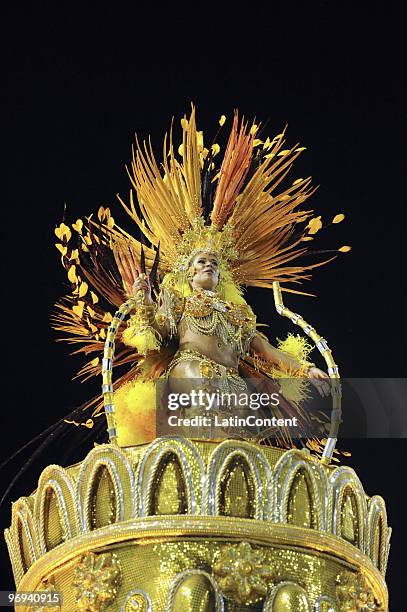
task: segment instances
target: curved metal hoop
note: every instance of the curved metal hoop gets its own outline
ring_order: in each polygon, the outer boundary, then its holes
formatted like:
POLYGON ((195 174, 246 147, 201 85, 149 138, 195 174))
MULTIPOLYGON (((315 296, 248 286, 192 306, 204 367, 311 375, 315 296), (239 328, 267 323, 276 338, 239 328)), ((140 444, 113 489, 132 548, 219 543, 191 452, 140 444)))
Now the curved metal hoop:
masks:
POLYGON ((104 404, 104 408, 107 421, 109 440, 113 445, 118 446, 118 439, 116 422, 113 391, 112 372, 116 336, 120 325, 126 317, 138 304, 138 296, 131 298, 121 305, 116 312, 108 329, 104 347, 102 366, 102 391, 104 404))
POLYGON ((282 294, 279 282, 275 281, 273 284, 274 299, 277 312, 282 316, 289 318, 293 323, 301 328, 313 342, 325 360, 328 369, 328 373, 332 381, 331 387, 332 403, 332 409, 329 436, 325 445, 322 457, 322 462, 329 464, 333 454, 336 445, 339 426, 341 422, 341 390, 339 370, 332 356, 332 352, 324 338, 318 334, 314 328, 304 320, 302 316, 293 312, 283 304, 282 294))

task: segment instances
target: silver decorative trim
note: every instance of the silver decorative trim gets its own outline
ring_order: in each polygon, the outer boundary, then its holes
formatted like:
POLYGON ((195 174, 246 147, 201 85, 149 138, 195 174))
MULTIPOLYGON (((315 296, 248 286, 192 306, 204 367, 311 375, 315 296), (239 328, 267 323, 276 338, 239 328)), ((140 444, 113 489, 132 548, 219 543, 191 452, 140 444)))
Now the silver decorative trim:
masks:
POLYGON ((41 493, 47 488, 49 482, 58 484, 59 491, 54 488, 57 497, 58 509, 64 513, 63 507, 67 507, 67 499, 72 506, 73 516, 66 509, 66 516, 64 517, 66 528, 66 539, 74 537, 72 533, 72 526, 76 534, 80 532, 81 528, 80 518, 76 502, 76 494, 74 485, 70 476, 65 469, 57 465, 51 465, 44 470, 39 479, 37 491, 34 502, 33 517, 39 536, 38 542, 42 553, 45 554, 45 542, 41 530, 41 526, 43 518, 43 501, 41 493))
POLYGON ((208 490, 208 507, 209 515, 217 515, 219 511, 218 504, 218 500, 215 495, 218 484, 228 463, 235 457, 241 457, 245 460, 256 483, 256 491, 258 498, 253 500, 256 505, 256 512, 255 519, 259 520, 263 520, 263 491, 260 473, 252 455, 243 448, 239 448, 232 450, 221 445, 212 456, 207 468, 209 485, 208 490), (218 459, 218 455, 222 455, 218 459))
MULTIPOLYGON (((112 459, 108 457, 100 458, 100 461, 93 463, 92 469, 88 478, 91 482, 94 479, 97 472, 103 465, 108 469, 110 476, 112 476, 118 492, 119 512, 119 521, 124 520, 124 494, 119 473, 112 459)), ((89 517, 82 514, 82 523, 84 531, 89 531, 89 517)), ((83 500, 85 507, 88 503, 91 492, 89 489, 87 498, 83 500)))
POLYGON ((327 341, 323 338, 321 338, 316 344, 317 347, 321 354, 323 354, 331 349, 328 347, 327 341))
POLYGON ((181 466, 188 488, 190 507, 191 514, 197 514, 197 508, 194 483, 193 484, 192 475, 189 463, 183 449, 188 450, 193 456, 201 472, 202 498, 201 505, 203 513, 203 505, 206 492, 206 480, 204 466, 201 458, 197 450, 186 439, 175 436, 173 437, 163 437, 156 440, 150 445, 139 466, 137 484, 139 511, 139 516, 147 516, 148 508, 145 507, 148 500, 148 493, 152 476, 155 472, 158 462, 162 459, 165 454, 173 452, 180 461, 181 466), (165 443, 164 449, 159 449, 157 456, 154 460, 154 464, 150 468, 146 483, 144 483, 144 471, 147 460, 156 450, 157 446, 159 447, 165 443))
POLYGON ((270 520, 271 516, 272 493, 273 481, 273 477, 272 472, 268 463, 264 456, 261 452, 257 452, 256 455, 257 459, 261 462, 265 471, 267 480, 267 502, 265 515, 263 520, 270 520))
POLYGON ((335 448, 337 440, 337 438, 331 437, 329 437, 325 445, 322 456, 325 459, 331 459, 333 455, 335 448))
MULTIPOLYGON (((288 471, 288 476, 296 467, 303 465, 308 466, 308 470, 312 473, 312 469, 316 470, 319 476, 321 485, 323 492, 324 507, 322 509, 322 501, 318 492, 318 498, 321 509, 320 515, 321 523, 319 527, 320 530, 328 531, 329 527, 328 520, 329 497, 331 492, 327 477, 320 463, 310 464, 303 459, 301 455, 301 451, 293 449, 285 454, 276 464, 275 470, 273 496, 274 506, 274 522, 278 523, 282 523, 282 518, 279 512, 279 506, 278 502, 279 488, 281 485, 281 473, 285 467, 288 471), (292 466, 286 466, 292 461, 292 466)), ((314 474, 311 475, 315 478, 314 474)))
POLYGON ((106 467, 111 466, 119 495, 119 510, 120 520, 123 520, 124 512, 124 496, 123 489, 120 477, 112 458, 107 455, 111 454, 125 466, 129 478, 131 499, 131 517, 135 517, 135 479, 133 471, 127 457, 119 451, 111 446, 105 445, 91 451, 82 466, 77 485, 77 492, 78 508, 80 520, 80 524, 83 531, 87 531, 85 524, 85 519, 82 509, 82 503, 87 502, 82 496, 82 487, 85 476, 89 479, 92 480, 100 466, 105 465, 106 467), (87 471, 89 463, 93 465, 90 472, 87 471))
MULTIPOLYGON (((65 500, 61 486, 54 478, 43 480, 40 479, 38 489, 41 489, 41 494, 38 498, 38 505, 36 509, 35 515, 41 550, 44 554, 49 551, 46 546, 45 531, 45 520, 44 509, 46 497, 48 489, 52 489, 56 496, 59 516, 63 521, 64 523, 66 539, 72 539, 72 532, 65 500)), ((74 494, 72 499, 75 499, 74 494)))
POLYGON ((183 450, 175 447, 171 448, 167 447, 160 450, 154 460, 150 467, 146 482, 144 486, 143 496, 142 513, 140 516, 148 516, 148 509, 150 493, 153 479, 155 478, 158 467, 163 458, 168 454, 171 455, 171 454, 175 455, 180 463, 183 475, 187 484, 188 508, 191 514, 196 514, 196 501, 194 487, 192 479, 192 474, 188 460, 183 450))
POLYGON ((187 577, 194 575, 201 575, 208 579, 214 591, 215 597, 215 612, 224 612, 224 599, 220 587, 212 576, 203 570, 187 569, 176 575, 171 584, 168 593, 164 610, 166 612, 173 612, 174 599, 178 588, 187 577))
POLYGON ((374 532, 382 517, 382 535, 378 558, 378 562, 377 566, 383 575, 385 575, 386 547, 386 542, 388 530, 387 519, 387 513, 384 500, 379 496, 375 496, 370 499, 369 506, 367 523, 368 525, 368 538, 366 550, 368 555, 372 561, 376 565, 373 556, 374 532))
POLYGON ((311 466, 304 460, 296 461, 289 467, 281 487, 280 498, 280 523, 285 522, 286 507, 290 498, 288 498, 292 485, 293 481, 297 473, 303 469, 310 479, 313 492, 313 499, 315 500, 317 507, 318 520, 317 529, 320 530, 326 530, 326 523, 317 481, 311 469, 311 466))
MULTIPOLYGON (((16 523, 18 529, 18 523, 20 521, 21 527, 24 531, 29 544, 30 554, 31 559, 30 566, 37 560, 37 556, 35 550, 34 543, 32 537, 31 530, 28 525, 27 518, 23 512, 23 508, 22 508, 16 512, 16 523)), ((20 547, 20 555, 22 560, 22 550, 20 547)))
POLYGON ((150 595, 146 592, 140 589, 136 589, 128 593, 125 600, 124 605, 120 607, 120 612, 125 612, 125 609, 127 604, 134 595, 141 595, 145 598, 147 605, 147 612, 152 612, 152 601, 150 595))
POLYGON ((72 538, 72 532, 67 508, 64 496, 60 484, 54 479, 50 479, 47 484, 51 485, 57 493, 57 501, 61 504, 60 508, 62 509, 64 522, 65 522, 67 539, 72 538))
POLYGON ((327 603, 331 606, 328 610, 327 612, 339 612, 339 609, 335 601, 330 597, 325 595, 320 595, 322 596, 318 597, 315 603, 314 612, 321 612, 321 606, 320 608, 321 603, 325 602, 327 603))
POLYGON ((329 480, 332 487, 332 492, 334 499, 333 503, 332 526, 332 533, 339 536, 338 531, 340 522, 339 520, 340 504, 343 492, 348 485, 353 491, 358 508, 358 514, 360 537, 360 550, 367 554, 367 508, 365 492, 361 483, 355 472, 351 468, 343 466, 334 470, 329 480))

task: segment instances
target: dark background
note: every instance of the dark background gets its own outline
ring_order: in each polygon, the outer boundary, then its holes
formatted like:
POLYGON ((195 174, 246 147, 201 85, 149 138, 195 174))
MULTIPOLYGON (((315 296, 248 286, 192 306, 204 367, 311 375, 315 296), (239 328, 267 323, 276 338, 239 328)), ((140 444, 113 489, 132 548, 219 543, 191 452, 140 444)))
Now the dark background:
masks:
MULTIPOLYGON (((406 240, 405 207, 406 146, 405 131, 406 83, 403 20, 397 4, 317 2, 236 5, 232 7, 201 5, 140 6, 75 11, 62 6, 16 6, 4 22, 7 45, 3 52, 6 107, 2 139, 7 162, 8 190, 1 210, 2 278, 2 434, 0 460, 90 396, 98 388, 69 381, 78 367, 65 345, 57 344, 48 322, 53 303, 64 292, 65 273, 60 265, 53 232, 67 204, 67 222, 95 211, 101 205, 110 205, 118 221, 125 221, 114 196, 118 192, 125 196, 130 186, 123 165, 129 161, 134 132, 145 138, 150 133, 158 151, 172 117, 188 113, 191 100, 197 105, 199 126, 209 135, 223 112, 230 120, 234 107, 269 124, 268 133, 278 133, 287 122, 289 143, 300 141, 307 149, 297 164, 296 177, 311 174, 320 186, 311 203, 326 220, 341 211, 347 215, 346 221, 325 231, 325 245, 334 248, 351 243, 353 250, 318 272, 305 288, 317 294, 317 298, 286 296, 286 304, 304 316, 328 339, 343 375, 355 377, 402 377, 406 375, 404 278, 406 240)), ((368 494, 381 494, 386 500, 393 536, 388 575, 391 610, 401 611, 400 587, 403 526, 401 496, 405 482, 406 440, 347 440, 343 444, 353 455, 347 462, 356 469, 368 494)), ((251 290, 248 297, 260 320, 269 323, 271 339, 289 329, 274 311, 271 291, 251 290)), ((11 500, 34 489, 40 471, 47 463, 60 461, 60 448, 52 449, 27 472, 12 494, 11 500)), ((0 589, 13 588, 5 547, 1 551, 0 589)), ((0 473, 3 489, 20 464, 16 461, 0 473)), ((1 510, 1 528, 9 524, 10 500, 1 510)), ((64 448, 71 445, 69 436, 63 440, 64 448)))

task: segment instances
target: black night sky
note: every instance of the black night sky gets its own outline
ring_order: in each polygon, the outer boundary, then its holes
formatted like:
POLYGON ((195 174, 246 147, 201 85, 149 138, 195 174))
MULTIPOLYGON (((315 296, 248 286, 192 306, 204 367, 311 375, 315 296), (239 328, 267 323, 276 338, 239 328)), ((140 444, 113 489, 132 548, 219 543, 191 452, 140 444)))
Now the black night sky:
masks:
MULTIPOLYGON (((273 3, 226 7, 193 4, 144 7, 135 3, 129 13, 124 7, 78 11, 55 4, 48 9, 41 2, 27 8, 17 4, 3 23, 8 35, 2 77, 7 106, 3 116, 3 150, 7 167, 7 195, 1 205, 2 285, 2 419, 0 461, 96 392, 98 387, 70 381, 80 362, 68 356, 69 346, 55 343, 49 320, 53 304, 64 291, 65 273, 60 264, 53 230, 61 222, 65 203, 69 222, 109 204, 120 224, 127 223, 114 194, 128 195, 129 185, 124 166, 129 161, 134 133, 146 138, 150 133, 158 155, 164 134, 173 116, 178 118, 196 103, 199 128, 211 135, 221 114, 231 117, 235 107, 247 116, 269 121, 267 131, 275 135, 288 122, 287 141, 308 147, 296 166, 295 177, 311 175, 320 187, 312 199, 313 208, 326 220, 343 211, 347 220, 324 231, 322 244, 329 249, 349 243, 354 249, 318 271, 305 288, 318 297, 286 296, 287 305, 304 316, 328 339, 344 377, 406 377, 404 292, 406 235, 406 142, 405 135, 406 81, 403 19, 396 3, 342 3, 322 1, 273 3)), ((348 463, 356 469, 367 493, 385 497, 393 536, 388 575, 391 611, 401 612, 400 586, 404 511, 399 499, 405 482, 406 440, 344 440, 352 455, 348 463)), ((72 443, 69 435, 32 466, 1 510, 1 529, 9 525, 10 501, 33 490, 42 467, 51 462, 59 463, 61 445, 68 449, 72 443)), ((250 290, 247 297, 260 320, 270 324, 269 334, 272 339, 288 330, 286 323, 275 314, 271 290, 250 290)), ((0 590, 14 588, 7 554, 2 542, 0 561, 0 590)), ((15 461, 0 473, 2 490, 22 462, 15 461)), ((81 447, 78 458, 87 451, 81 447)))

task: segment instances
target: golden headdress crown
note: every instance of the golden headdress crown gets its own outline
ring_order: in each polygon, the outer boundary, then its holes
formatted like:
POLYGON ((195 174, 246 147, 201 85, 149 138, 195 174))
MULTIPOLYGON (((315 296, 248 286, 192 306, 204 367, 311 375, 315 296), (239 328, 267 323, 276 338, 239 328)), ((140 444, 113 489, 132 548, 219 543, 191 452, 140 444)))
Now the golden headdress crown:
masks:
POLYGON ((177 262, 175 266, 175 270, 183 271, 188 269, 193 258, 199 253, 203 252, 216 254, 224 265, 230 263, 238 257, 238 253, 235 246, 235 242, 232 227, 226 226, 222 232, 214 225, 207 226, 201 217, 193 221, 191 228, 185 231, 179 250, 180 254, 177 262))

